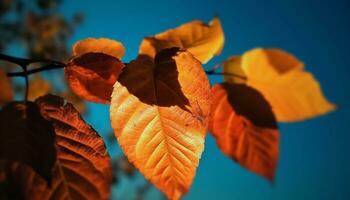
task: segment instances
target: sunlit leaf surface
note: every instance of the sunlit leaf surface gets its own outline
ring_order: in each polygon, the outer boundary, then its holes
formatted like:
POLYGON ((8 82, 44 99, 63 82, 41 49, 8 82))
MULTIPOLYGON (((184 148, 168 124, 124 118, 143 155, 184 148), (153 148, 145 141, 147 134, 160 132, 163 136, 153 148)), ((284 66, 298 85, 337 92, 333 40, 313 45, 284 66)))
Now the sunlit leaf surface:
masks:
POLYGON ((106 38, 86 38, 88 39, 81 40, 74 44, 73 49, 73 55, 75 56, 79 56, 88 53, 103 53, 120 59, 125 53, 125 49, 121 42, 106 38))
POLYGON ((209 129, 215 138, 218 145, 222 152, 231 158, 245 168, 270 180, 273 180, 278 159, 279 145, 279 135, 275 119, 270 106, 259 92, 245 85, 235 85, 226 83, 221 85, 215 85, 212 89, 212 99, 211 114, 209 122, 209 129))
POLYGON ((207 125, 207 118, 209 111, 209 100, 210 90, 208 80, 199 61, 194 58, 190 53, 176 48, 170 48, 162 51, 156 55, 155 59, 147 56, 140 56, 126 67, 114 86, 110 111, 112 125, 119 143, 127 157, 140 171, 148 179, 171 199, 179 199, 181 195, 187 192, 192 183, 199 160, 204 147, 204 141, 207 125))
MULTIPOLYGON (((303 120, 325 114, 335 109, 335 106, 331 103, 327 101, 322 92, 319 84, 311 73, 305 71, 303 63, 293 56, 281 50, 275 49, 263 49, 257 48, 245 53, 239 58, 229 59, 224 65, 224 73, 230 73, 243 72, 246 79, 247 77, 246 84, 256 89, 262 93, 271 105, 278 121, 286 122, 303 120)), ((225 76, 225 81, 236 84, 238 79, 231 76, 225 76)))
POLYGON ((174 47, 178 47, 186 50, 193 54, 193 56, 203 63, 207 63, 213 56, 221 53, 224 43, 224 35, 222 27, 219 18, 215 17, 208 25, 201 21, 197 20, 184 24, 174 29, 170 29, 164 32, 155 35, 151 37, 146 37, 142 42, 140 46, 139 54, 144 54, 153 57, 160 51, 164 49, 174 47))

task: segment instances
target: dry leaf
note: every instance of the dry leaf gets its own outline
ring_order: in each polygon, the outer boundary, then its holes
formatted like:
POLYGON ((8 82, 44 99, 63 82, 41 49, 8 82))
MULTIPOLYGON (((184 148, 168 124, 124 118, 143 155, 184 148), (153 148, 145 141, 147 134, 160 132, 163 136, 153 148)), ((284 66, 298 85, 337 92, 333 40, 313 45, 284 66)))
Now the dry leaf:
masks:
POLYGON ((3 104, 10 102, 13 100, 13 91, 10 80, 7 77, 6 73, 2 70, 0 68, 0 105, 3 104))
MULTIPOLYGON (((240 58, 229 59, 224 65, 224 73, 232 73, 243 72, 245 77, 247 77, 246 84, 260 91, 271 104, 278 121, 287 122, 303 120, 325 114, 335 109, 335 107, 332 103, 328 102, 322 93, 320 86, 311 73, 305 71, 303 63, 293 56, 281 50, 275 49, 262 49, 258 48, 247 52, 240 58)), ((226 82, 237 83, 238 79, 231 76, 224 76, 226 82)))
POLYGON ((102 53, 121 59, 125 53, 125 49, 122 43, 119 42, 111 39, 105 38, 86 38, 88 39, 81 40, 74 44, 73 49, 73 55, 76 56, 80 56, 87 53, 102 53))
POLYGON ((194 57, 203 63, 207 63, 214 55, 218 55, 221 53, 224 43, 224 35, 221 24, 219 18, 215 17, 208 25, 198 20, 187 23, 180 26, 174 29, 171 29, 151 37, 146 37, 142 42, 140 46, 139 54, 144 54, 153 57, 159 52, 164 49, 174 47, 178 47, 186 50, 193 54, 194 57))
POLYGON ((275 119, 270 106, 260 93, 250 87, 243 85, 235 85, 226 83, 221 85, 217 85, 212 88, 212 99, 211 114, 209 122, 209 129, 215 138, 218 145, 222 152, 231 158, 245 168, 269 179, 273 181, 278 157, 278 151, 279 135, 275 119))
POLYGON ((147 178, 169 198, 174 200, 178 199, 187 192, 192 183, 199 160, 204 147, 204 141, 207 125, 207 118, 209 111, 209 83, 200 63, 189 53, 175 48, 160 51, 154 59, 147 56, 141 55, 127 66, 115 84, 110 108, 111 122, 116 136, 121 147, 128 158, 141 172, 147 178))
POLYGON ((99 103, 109 104, 114 84, 118 78, 121 71, 124 66, 118 58, 102 53, 87 53, 75 58, 69 63, 65 69, 65 75, 70 87, 74 93, 85 100, 94 102, 99 103))

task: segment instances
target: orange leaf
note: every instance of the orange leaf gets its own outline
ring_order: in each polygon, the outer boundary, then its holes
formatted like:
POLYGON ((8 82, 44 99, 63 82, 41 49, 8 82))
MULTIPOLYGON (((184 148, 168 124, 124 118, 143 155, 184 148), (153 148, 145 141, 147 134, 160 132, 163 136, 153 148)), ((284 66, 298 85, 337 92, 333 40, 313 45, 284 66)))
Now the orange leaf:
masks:
POLYGON ((65 199, 71 200, 82 199, 82 200, 95 199, 107 200, 109 196, 112 176, 110 159, 102 139, 91 126, 85 123, 79 114, 70 103, 64 104, 64 100, 56 96, 48 95, 35 100, 41 110, 42 115, 53 123, 56 135, 57 157, 53 172, 52 186, 48 186, 45 181, 32 170, 26 166, 21 164, 14 164, 12 168, 15 180, 13 181, 19 184, 20 189, 16 192, 22 192, 22 196, 29 200, 42 200, 65 199))
POLYGON ((271 105, 278 121, 287 122, 299 121, 325 114, 334 110, 336 106, 326 100, 319 84, 312 74, 304 70, 304 64, 295 57, 287 52, 277 49, 265 49, 257 48, 244 53, 241 57, 233 57, 224 62, 224 73, 234 73, 246 77, 246 81, 232 76, 224 76, 225 81, 231 83, 241 83, 243 82, 261 92, 271 105))
POLYGON ((75 94, 84 99, 92 102, 108 104, 110 102, 110 98, 113 88, 114 83, 116 82, 121 71, 124 66, 119 59, 109 55, 101 53, 86 53, 72 60, 65 69, 66 78, 71 88, 75 94))
POLYGON ((184 24, 176 28, 167 30, 167 31, 157 34, 154 36, 145 38, 140 45, 139 54, 144 54, 153 57, 159 52, 164 49, 174 47, 178 47, 186 50, 193 54, 194 57, 203 63, 207 63, 214 55, 218 55, 221 53, 224 43, 224 35, 221 24, 219 18, 215 17, 208 25, 201 21, 197 20, 184 24))
POLYGON ((13 97, 13 92, 12 87, 10 81, 7 77, 5 72, 4 71, 0 69, 0 105, 3 104, 7 103, 11 101, 12 101, 13 97))
POLYGON ((209 95, 210 89, 208 80, 199 61, 194 58, 190 53, 176 48, 171 48, 159 52, 154 59, 147 56, 141 55, 127 66, 114 86, 110 111, 112 125, 119 143, 128 158, 140 171, 148 179, 171 199, 178 199, 187 192, 192 183, 199 160, 204 147, 204 141, 207 125, 207 118, 209 111, 209 95))
POLYGON ((111 39, 105 38, 86 38, 88 39, 81 40, 74 44, 73 49, 73 55, 76 56, 80 56, 87 53, 102 53, 121 59, 125 53, 125 49, 123 45, 119 42, 111 39))
POLYGON ((262 95, 255 90, 245 85, 226 84, 216 85, 212 88, 212 99, 211 116, 209 122, 209 129, 215 138, 222 152, 247 169, 267 178, 273 180, 278 157, 278 151, 279 135, 275 119, 268 102, 264 99, 262 95))

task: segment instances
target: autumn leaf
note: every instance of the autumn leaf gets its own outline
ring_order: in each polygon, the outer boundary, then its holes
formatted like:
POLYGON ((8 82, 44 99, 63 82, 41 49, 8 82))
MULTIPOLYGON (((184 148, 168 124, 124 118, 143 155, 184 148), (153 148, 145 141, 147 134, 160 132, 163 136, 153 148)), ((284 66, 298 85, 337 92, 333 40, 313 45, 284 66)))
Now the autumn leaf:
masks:
POLYGON ((13 98, 13 90, 10 81, 7 77, 6 73, 2 70, 0 68, 0 105, 3 104, 11 102, 13 98))
POLYGON ((139 54, 144 54, 153 57, 159 52, 164 49, 174 47, 178 47, 186 50, 193 54, 193 56, 203 63, 207 63, 214 55, 218 55, 221 53, 224 43, 224 35, 221 24, 219 18, 215 17, 208 25, 198 20, 193 21, 182 25, 174 29, 171 29, 153 36, 144 38, 140 46, 139 54))
MULTIPOLYGON (((109 198, 112 174, 110 159, 102 139, 94 129, 90 125, 86 124, 74 107, 69 103, 65 104, 63 99, 59 97, 51 95, 47 95, 36 100, 36 102, 40 107, 42 115, 53 123, 56 136, 57 160, 54 167, 51 188, 33 171, 29 168, 19 163, 13 164, 11 168, 14 180, 19 186, 21 192, 25 199, 32 200, 51 200, 55 199, 80 200, 97 199, 106 200, 109 198)), ((45 161, 44 157, 36 157, 41 161, 45 161)), ((46 149, 40 152, 47 151, 46 149)))
MULTIPOLYGON (((304 64, 292 55, 284 51, 277 49, 265 49, 257 48, 243 54, 242 57, 233 57, 224 63, 224 73, 234 73, 243 74, 247 78, 245 83, 261 92, 270 103, 276 116, 278 121, 287 122, 298 121, 307 119, 328 113, 335 109, 335 105, 327 101, 322 92, 319 84, 312 74, 304 70, 304 64)), ((227 83, 239 83, 244 80, 227 75, 223 77, 227 83)))
POLYGON ((55 134, 52 124, 41 116, 38 106, 32 102, 12 102, 4 106, 0 112, 0 160, 17 161, 27 164, 31 167, 42 177, 48 182, 50 183, 52 178, 52 171, 56 158, 56 152, 54 144, 55 134))
POLYGON ((204 141, 207 125, 207 118, 209 111, 209 95, 210 89, 208 80, 199 61, 186 51, 175 48, 171 48, 159 52, 154 59, 148 56, 142 55, 125 67, 114 87, 110 109, 111 123, 121 147, 128 158, 140 171, 148 179, 171 199, 178 199, 187 192, 192 183, 199 160, 204 147, 204 141))
POLYGON ((252 88, 241 84, 231 84, 226 83, 219 85, 215 85, 212 89, 212 99, 211 114, 209 122, 209 129, 215 138, 218 145, 222 152, 231 158, 245 168, 270 180, 273 180, 278 158, 278 152, 279 134, 277 128, 276 121, 270 106, 261 94, 252 88))
POLYGON ((121 71, 124 66, 118 58, 102 53, 86 53, 71 60, 65 69, 65 75, 70 87, 75 94, 84 99, 92 102, 108 104, 110 103, 110 97, 112 93, 114 83, 116 82, 121 71))
POLYGON ((106 38, 86 38, 88 39, 81 40, 74 44, 73 49, 73 54, 75 57, 83 55, 89 53, 101 53, 109 55, 119 59, 122 58, 125 53, 125 49, 121 42, 106 38))

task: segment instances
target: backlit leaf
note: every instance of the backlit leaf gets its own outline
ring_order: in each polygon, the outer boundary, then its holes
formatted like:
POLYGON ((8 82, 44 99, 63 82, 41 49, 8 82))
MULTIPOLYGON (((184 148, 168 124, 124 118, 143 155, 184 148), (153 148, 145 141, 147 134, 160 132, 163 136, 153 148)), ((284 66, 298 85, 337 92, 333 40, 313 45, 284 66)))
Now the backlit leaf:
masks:
MULTIPOLYGON (((325 114, 335 109, 335 107, 332 103, 328 102, 322 93, 320 86, 311 73, 305 71, 303 63, 293 56, 281 50, 275 49, 262 49, 258 48, 244 53, 242 57, 228 60, 224 65, 224 73, 233 73, 242 72, 247 79, 246 84, 260 91, 271 104, 278 121, 286 122, 303 120, 325 114)), ((225 76, 225 81, 232 83, 238 83, 242 82, 242 79, 225 76)))
POLYGON ((239 84, 236 85, 225 83, 221 85, 215 85, 212 89, 212 99, 211 114, 209 122, 209 129, 215 138, 218 145, 222 152, 244 167, 253 172, 265 177, 270 180, 273 180, 275 172, 278 156, 278 151, 279 135, 275 119, 270 106, 261 94, 255 90, 247 86, 239 84))
POLYGON ((204 141, 207 125, 207 118, 209 111, 209 97, 210 87, 206 76, 199 61, 194 58, 190 53, 176 48, 171 48, 159 52, 154 59, 148 56, 142 55, 127 65, 114 86, 110 111, 112 126, 121 147, 128 158, 140 171, 148 179, 171 199, 178 199, 187 192, 192 183, 199 160, 204 147, 204 141))
POLYGON ((12 101, 13 97, 13 90, 10 81, 7 77, 5 72, 4 71, 0 69, 0 105, 3 104, 7 103, 11 101, 12 101))
MULTIPOLYGON (((29 168, 24 165, 14 164, 12 167, 14 181, 18 184, 24 198, 31 200, 94 200, 96 199, 107 200, 109 196, 112 176, 110 159, 102 139, 94 129, 90 125, 86 124, 74 107, 69 103, 65 104, 63 99, 56 96, 48 95, 35 100, 40 107, 42 115, 53 123, 56 135, 57 160, 54 167, 51 188, 35 173, 29 168)), ((42 157, 38 156, 38 160, 45 161, 42 157)), ((47 151, 44 148, 42 152, 47 151)))
POLYGON ((220 54, 224 44, 224 35, 221 24, 219 18, 215 17, 208 25, 200 21, 196 20, 182 25, 174 29, 171 29, 153 36, 151 37, 146 37, 142 42, 140 46, 139 54, 145 54, 153 57, 159 52, 164 49, 174 47, 178 47, 186 50, 193 54, 193 56, 203 63, 207 63, 214 55, 218 55, 220 54))
POLYGON ((68 82, 71 88, 75 94, 84 99, 92 102, 108 104, 110 102, 110 98, 113 88, 113 86, 117 79, 121 71, 124 66, 118 58, 102 53, 87 53, 73 59, 72 60, 65 69, 65 75, 68 82))
POLYGON ((32 102, 12 102, 4 106, 0 112, 0 160, 17 161, 27 164, 31 167, 41 176, 50 183, 52 176, 53 167, 56 159, 56 152, 54 144, 55 133, 52 124, 41 116, 38 106, 32 102))
POLYGON ((125 53, 125 49, 121 42, 106 38, 86 38, 88 39, 81 40, 74 44, 73 49, 73 55, 76 56, 80 56, 87 53, 103 53, 120 59, 125 53))

